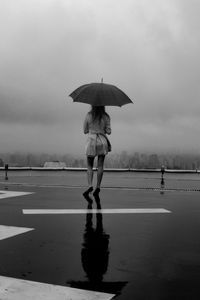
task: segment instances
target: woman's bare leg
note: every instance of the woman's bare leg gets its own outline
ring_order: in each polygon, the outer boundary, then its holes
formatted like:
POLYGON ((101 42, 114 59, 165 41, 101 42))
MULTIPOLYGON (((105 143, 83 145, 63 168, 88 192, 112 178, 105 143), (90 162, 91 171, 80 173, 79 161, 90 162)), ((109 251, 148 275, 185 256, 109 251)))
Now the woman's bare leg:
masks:
POLYGON ((104 167, 104 163, 105 155, 99 155, 98 158, 98 163, 97 178, 97 184, 96 188, 99 188, 100 189, 102 179, 103 175, 104 167))
POLYGON ((94 157, 87 157, 87 173, 88 187, 92 187, 93 183, 93 169, 94 161, 94 157))

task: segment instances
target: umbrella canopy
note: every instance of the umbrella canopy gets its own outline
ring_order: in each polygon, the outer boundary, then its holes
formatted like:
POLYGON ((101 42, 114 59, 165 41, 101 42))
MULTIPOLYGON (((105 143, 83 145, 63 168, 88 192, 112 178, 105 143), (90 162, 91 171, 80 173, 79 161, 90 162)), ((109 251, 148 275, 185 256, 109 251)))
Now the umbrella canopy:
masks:
POLYGON ((93 106, 121 106, 129 103, 133 103, 127 95, 117 87, 113 85, 107 84, 100 82, 102 83, 92 83, 83 85, 78 88, 69 95, 69 96, 73 98, 74 102, 80 102, 89 104, 93 106))

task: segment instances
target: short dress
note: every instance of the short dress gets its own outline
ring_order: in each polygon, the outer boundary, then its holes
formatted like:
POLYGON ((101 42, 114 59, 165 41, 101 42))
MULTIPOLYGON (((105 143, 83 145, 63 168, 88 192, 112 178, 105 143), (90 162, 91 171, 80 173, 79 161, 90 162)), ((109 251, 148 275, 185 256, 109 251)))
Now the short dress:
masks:
POLYGON ((89 135, 88 136, 85 148, 86 155, 89 156, 93 157, 101 155, 105 155, 110 151, 108 143, 108 138, 107 140, 106 134, 111 134, 110 118, 109 116, 105 114, 101 120, 97 120, 93 121, 91 113, 87 113, 84 123, 84 133, 89 135))

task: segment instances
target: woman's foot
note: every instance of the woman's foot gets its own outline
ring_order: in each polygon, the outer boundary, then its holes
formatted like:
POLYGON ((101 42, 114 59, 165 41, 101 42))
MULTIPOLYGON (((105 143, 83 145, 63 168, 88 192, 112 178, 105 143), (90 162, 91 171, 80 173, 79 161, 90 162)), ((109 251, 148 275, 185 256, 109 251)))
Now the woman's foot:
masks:
POLYGON ((85 200, 89 203, 87 204, 91 206, 93 202, 92 198, 88 195, 90 194, 87 194, 83 193, 83 195, 85 199, 85 200))
POLYGON ((83 196, 89 196, 89 194, 93 191, 93 187, 92 186, 88 188, 83 194, 83 196))
POLYGON ((98 196, 100 192, 100 188, 96 188, 93 194, 94 196, 98 196))
POLYGON ((99 195, 95 194, 94 193, 94 197, 97 207, 97 209, 100 210, 101 208, 100 198, 99 195))

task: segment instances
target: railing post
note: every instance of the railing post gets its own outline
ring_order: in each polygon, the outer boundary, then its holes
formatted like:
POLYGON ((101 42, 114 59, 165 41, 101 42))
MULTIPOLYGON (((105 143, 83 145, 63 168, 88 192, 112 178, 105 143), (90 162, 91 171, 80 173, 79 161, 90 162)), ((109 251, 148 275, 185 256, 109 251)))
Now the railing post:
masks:
MULTIPOLYGON (((163 190, 165 186, 164 177, 165 170, 165 166, 163 164, 161 167, 161 190, 163 190)), ((163 194, 163 191, 162 192, 163 194)))
POLYGON ((165 180, 164 179, 165 167, 163 164, 161 167, 161 179, 165 180))
POLYGON ((8 180, 8 171, 9 165, 7 164, 5 164, 5 180, 8 180))

